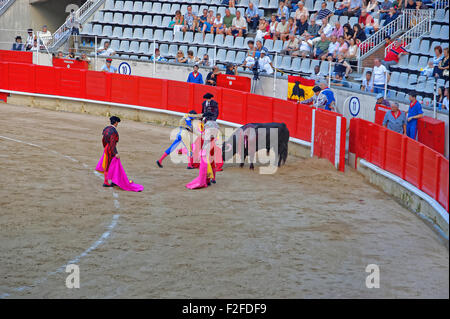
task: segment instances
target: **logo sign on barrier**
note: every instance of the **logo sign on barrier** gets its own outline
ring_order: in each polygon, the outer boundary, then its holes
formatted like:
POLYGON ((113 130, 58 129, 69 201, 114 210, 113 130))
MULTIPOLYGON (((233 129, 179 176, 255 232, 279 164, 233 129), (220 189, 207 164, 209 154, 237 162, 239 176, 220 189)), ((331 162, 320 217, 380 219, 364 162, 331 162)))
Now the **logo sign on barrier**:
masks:
POLYGON ((118 72, 120 74, 131 75, 131 67, 127 62, 123 62, 119 65, 118 72))
POLYGON ((357 97, 351 97, 348 103, 348 106, 350 114, 354 117, 358 116, 361 107, 359 98, 357 97))

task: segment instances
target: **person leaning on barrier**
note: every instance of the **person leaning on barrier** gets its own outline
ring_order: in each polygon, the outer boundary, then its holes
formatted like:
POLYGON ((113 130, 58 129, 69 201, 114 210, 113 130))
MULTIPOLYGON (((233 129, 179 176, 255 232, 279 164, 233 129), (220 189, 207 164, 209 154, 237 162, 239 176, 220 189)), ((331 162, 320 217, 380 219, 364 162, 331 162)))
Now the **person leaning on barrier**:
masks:
POLYGON ((113 66, 112 65, 112 59, 107 57, 105 65, 102 66, 101 71, 104 72, 113 73, 117 73, 117 68, 113 66))
POLYGON ((320 96, 320 100, 321 99, 319 102, 319 97, 321 90, 322 89, 318 86, 314 86, 312 90, 313 90, 314 94, 312 97, 303 101, 302 100, 302 104, 312 104, 312 106, 325 105, 326 101, 326 97, 323 95, 320 96))
POLYGON ((383 126, 391 130, 401 134, 406 134, 406 127, 407 121, 405 113, 400 111, 399 106, 400 105, 396 102, 395 101, 392 105, 391 110, 387 111, 384 118, 383 122, 383 126))
POLYGON ((231 63, 230 63, 226 65, 226 70, 225 74, 230 75, 238 75, 237 68, 237 66, 231 63))
POLYGON ((12 46, 12 50, 17 51, 23 51, 24 49, 24 43, 23 45, 21 36, 17 36, 16 35, 15 42, 12 46))

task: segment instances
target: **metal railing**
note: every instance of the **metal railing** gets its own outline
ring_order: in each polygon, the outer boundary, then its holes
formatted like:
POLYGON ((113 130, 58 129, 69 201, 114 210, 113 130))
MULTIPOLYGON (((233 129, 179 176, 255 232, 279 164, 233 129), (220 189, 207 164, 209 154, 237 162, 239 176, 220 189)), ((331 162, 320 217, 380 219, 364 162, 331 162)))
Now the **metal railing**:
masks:
POLYGON ((15 0, 0 0, 0 16, 13 4, 15 0))
MULTIPOLYGON (((82 25, 94 12, 99 6, 105 2, 105 0, 87 0, 75 13, 75 19, 79 21, 82 25)), ((51 51, 55 51, 67 38, 71 33, 71 29, 69 25, 69 21, 67 21, 53 33, 52 38, 47 45, 51 51)))
POLYGON ((434 4, 434 9, 435 11, 439 9, 444 9, 449 6, 449 0, 436 0, 435 2, 434 0, 433 6, 434 4))

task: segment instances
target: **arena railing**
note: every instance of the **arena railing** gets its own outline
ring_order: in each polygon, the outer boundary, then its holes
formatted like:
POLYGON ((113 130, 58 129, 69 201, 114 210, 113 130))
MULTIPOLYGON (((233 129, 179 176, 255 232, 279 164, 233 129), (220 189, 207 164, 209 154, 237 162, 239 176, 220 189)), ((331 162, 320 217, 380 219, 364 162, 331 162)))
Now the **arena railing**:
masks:
POLYGON ((14 0, 0 0, 0 16, 4 13, 5 13, 8 8, 16 1, 14 0))

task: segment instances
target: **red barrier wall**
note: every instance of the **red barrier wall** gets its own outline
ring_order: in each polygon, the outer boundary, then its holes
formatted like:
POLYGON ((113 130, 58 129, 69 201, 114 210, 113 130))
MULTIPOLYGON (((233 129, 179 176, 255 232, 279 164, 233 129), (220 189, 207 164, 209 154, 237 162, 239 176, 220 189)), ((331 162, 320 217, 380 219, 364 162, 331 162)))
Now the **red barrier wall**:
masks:
POLYGON ((87 70, 89 65, 86 61, 82 61, 70 59, 53 58, 52 61, 53 66, 58 67, 76 69, 82 69, 87 70))
POLYGON ((230 75, 222 74, 218 74, 216 84, 219 88, 220 87, 237 90, 245 92, 250 92, 251 90, 251 80, 249 77, 241 76, 230 75))
POLYGON ((28 51, 16 51, 4 50, 0 50, 0 62, 22 63, 31 64, 33 63, 33 57, 32 52, 28 51))

